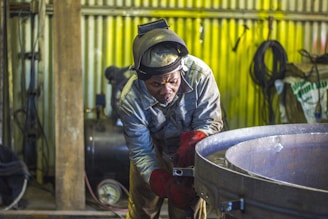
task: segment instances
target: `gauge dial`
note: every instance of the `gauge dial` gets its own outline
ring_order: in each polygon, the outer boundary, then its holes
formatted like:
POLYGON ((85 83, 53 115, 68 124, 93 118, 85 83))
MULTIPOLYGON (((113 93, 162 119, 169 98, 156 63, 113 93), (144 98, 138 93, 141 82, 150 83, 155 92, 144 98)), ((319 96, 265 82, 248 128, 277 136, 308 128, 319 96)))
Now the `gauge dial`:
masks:
POLYGON ((119 202, 122 196, 122 191, 120 186, 116 181, 109 179, 105 179, 99 183, 97 188, 98 196, 99 200, 104 204, 109 205, 114 205, 118 202, 119 202))

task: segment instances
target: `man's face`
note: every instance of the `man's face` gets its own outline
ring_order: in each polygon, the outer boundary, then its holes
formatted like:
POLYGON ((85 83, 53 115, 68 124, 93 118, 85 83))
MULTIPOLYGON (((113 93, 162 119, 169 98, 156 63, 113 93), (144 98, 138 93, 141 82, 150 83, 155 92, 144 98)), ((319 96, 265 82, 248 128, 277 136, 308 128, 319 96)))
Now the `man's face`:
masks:
POLYGON ((173 101, 174 98, 180 86, 181 82, 181 77, 180 70, 177 71, 159 75, 155 75, 150 78, 151 79, 145 80, 145 82, 146 86, 151 95, 157 99, 160 103, 164 104, 168 104, 173 101))

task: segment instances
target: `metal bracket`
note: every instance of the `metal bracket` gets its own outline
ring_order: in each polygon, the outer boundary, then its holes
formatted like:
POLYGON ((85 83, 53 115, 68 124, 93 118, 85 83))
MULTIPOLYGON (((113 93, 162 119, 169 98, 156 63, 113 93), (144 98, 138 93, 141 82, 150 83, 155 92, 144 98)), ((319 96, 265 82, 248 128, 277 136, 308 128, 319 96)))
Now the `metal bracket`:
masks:
POLYGON ((189 177, 194 177, 194 168, 192 167, 190 168, 173 168, 173 176, 175 176, 182 177, 180 176, 189 177))
POLYGON ((242 197, 241 199, 233 201, 222 202, 220 205, 220 208, 221 212, 230 212, 234 210, 239 210, 243 211, 245 208, 244 204, 244 200, 242 197))
POLYGON ((149 31, 157 28, 161 28, 168 29, 169 25, 167 23, 165 19, 159 19, 159 20, 151 22, 144 24, 138 25, 138 35, 141 36, 145 34, 145 33, 149 31))

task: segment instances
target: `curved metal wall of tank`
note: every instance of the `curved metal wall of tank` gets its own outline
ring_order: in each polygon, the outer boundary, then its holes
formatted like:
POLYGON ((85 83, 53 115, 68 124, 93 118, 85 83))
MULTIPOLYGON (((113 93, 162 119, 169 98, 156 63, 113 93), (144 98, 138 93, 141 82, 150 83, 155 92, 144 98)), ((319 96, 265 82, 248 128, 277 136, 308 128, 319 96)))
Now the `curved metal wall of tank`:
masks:
MULTIPOLYGON (((249 73, 249 68, 254 54, 260 43, 268 39, 269 28, 268 23, 269 16, 273 16, 271 39, 276 39, 282 44, 286 51, 290 62, 300 62, 304 59, 299 55, 298 50, 303 48, 314 54, 322 54, 325 50, 327 23, 328 2, 324 0, 313 1, 309 0, 263 0, 259 1, 229 0, 208 0, 204 1, 152 0, 122 1, 82 0, 82 13, 81 17, 82 33, 82 54, 75 54, 82 56, 83 64, 84 108, 95 109, 95 94, 105 93, 108 101, 104 112, 105 116, 111 113, 110 102, 111 89, 104 76, 104 70, 108 65, 126 66, 132 64, 132 41, 137 32, 137 25, 143 23, 163 17, 167 19, 170 26, 175 31, 185 40, 192 54, 205 60, 213 70, 218 83, 230 128, 233 129, 258 125, 263 125, 259 88, 254 85, 249 73), (231 51, 237 40, 244 32, 244 24, 249 28, 242 37, 236 51, 231 51)), ((52 18, 53 12, 51 0, 40 1, 39 7, 45 12, 41 20, 39 15, 35 18, 35 31, 31 35, 31 20, 22 11, 10 18, 12 58, 11 63, 12 103, 12 113, 17 112, 25 107, 26 93, 24 86, 30 82, 31 61, 18 58, 18 54, 24 51, 28 52, 33 48, 42 52, 40 61, 36 64, 37 76, 36 82, 40 91, 37 106, 40 123, 45 136, 39 144, 49 148, 49 154, 46 158, 51 168, 54 163, 54 114, 53 71, 52 18)), ((15 122, 14 129, 14 145, 20 150, 22 139, 21 132, 15 122)), ((95 118, 95 113, 86 113, 86 118, 95 118)), ((12 2, 22 3, 31 1, 17 1, 12 2)))

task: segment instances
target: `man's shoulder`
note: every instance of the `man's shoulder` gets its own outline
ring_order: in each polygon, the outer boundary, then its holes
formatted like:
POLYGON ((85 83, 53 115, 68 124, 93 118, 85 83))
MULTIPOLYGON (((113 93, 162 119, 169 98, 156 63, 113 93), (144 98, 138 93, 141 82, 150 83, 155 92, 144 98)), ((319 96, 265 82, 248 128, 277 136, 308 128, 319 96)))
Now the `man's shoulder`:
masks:
POLYGON ((129 99, 135 100, 135 97, 138 95, 136 94, 135 93, 137 84, 136 86, 138 79, 136 74, 133 74, 128 80, 124 86, 121 93, 119 101, 121 103, 129 99))
POLYGON ((197 57, 192 55, 189 55, 184 58, 184 67, 186 72, 194 73, 198 73, 202 75, 207 75, 212 73, 212 70, 206 62, 201 59, 197 57))
POLYGON ((207 77, 212 74, 212 70, 204 61, 197 57, 190 55, 189 55, 184 58, 184 67, 185 77, 192 81, 196 80, 197 81, 204 77, 207 77))
POLYGON ((190 67, 195 67, 193 68, 197 67, 201 69, 210 69, 210 68, 207 63, 203 60, 195 56, 188 54, 190 55, 185 56, 184 60, 185 64, 186 65, 190 67))

